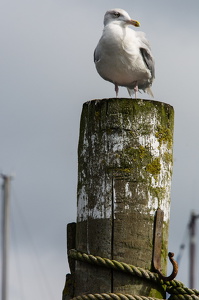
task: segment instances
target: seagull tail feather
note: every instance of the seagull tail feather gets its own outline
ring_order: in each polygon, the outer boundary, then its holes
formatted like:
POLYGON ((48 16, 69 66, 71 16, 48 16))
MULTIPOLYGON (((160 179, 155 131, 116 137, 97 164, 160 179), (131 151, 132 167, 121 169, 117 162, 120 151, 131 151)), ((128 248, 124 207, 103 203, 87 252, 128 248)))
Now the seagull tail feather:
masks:
POLYGON ((150 87, 149 87, 145 89, 146 93, 150 95, 150 96, 154 98, 154 96, 152 90, 151 91, 150 87))
POLYGON ((128 88, 127 89, 130 97, 132 97, 133 91, 135 90, 128 88))
MULTIPOLYGON (((145 89, 144 88, 144 92, 145 92, 153 98, 154 98, 153 92, 152 91, 150 87, 149 87, 145 89)), ((134 89, 131 89, 127 87, 128 92, 130 97, 132 97, 132 96, 135 92, 134 93, 134 89)), ((141 90, 138 91, 141 93, 141 90)))

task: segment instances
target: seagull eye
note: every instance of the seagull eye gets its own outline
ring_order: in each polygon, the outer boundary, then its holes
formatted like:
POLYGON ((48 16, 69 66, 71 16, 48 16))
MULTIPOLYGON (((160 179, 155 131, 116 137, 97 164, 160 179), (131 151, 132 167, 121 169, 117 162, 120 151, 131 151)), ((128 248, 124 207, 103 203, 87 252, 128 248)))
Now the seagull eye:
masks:
POLYGON ((114 15, 117 19, 118 18, 120 17, 120 13, 119 12, 115 12, 114 15))

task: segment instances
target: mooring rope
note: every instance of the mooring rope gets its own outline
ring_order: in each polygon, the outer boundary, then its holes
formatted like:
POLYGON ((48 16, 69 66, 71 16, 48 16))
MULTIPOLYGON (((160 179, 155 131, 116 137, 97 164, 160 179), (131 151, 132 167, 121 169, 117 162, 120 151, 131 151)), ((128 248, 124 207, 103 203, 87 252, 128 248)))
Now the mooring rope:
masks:
POLYGON ((151 297, 139 296, 134 296, 129 294, 113 293, 104 293, 100 294, 90 294, 78 296, 72 299, 79 300, 113 300, 111 299, 118 300, 159 300, 161 299, 151 297))
MULTIPOLYGON (((144 296, 140 296, 127 294, 106 293, 103 293, 99 294, 90 294, 78 296, 71 299, 72 300, 161 300, 158 298, 144 296)), ((194 295, 179 295, 178 297, 174 296, 174 297, 172 296, 168 299, 173 300, 181 299, 184 300, 198 300, 199 298, 198 296, 194 295)))
MULTIPOLYGON (((149 271, 139 267, 135 267, 135 266, 114 260, 109 259, 80 252, 74 249, 68 251, 68 256, 73 259, 92 264, 131 274, 131 275, 146 279, 153 282, 158 283, 164 287, 166 291, 171 295, 169 299, 174 300, 180 299, 181 300, 199 300, 199 291, 195 289, 190 289, 186 287, 183 283, 177 280, 167 281, 166 282, 159 278, 158 274, 149 271)), ((100 294, 90 294, 78 296, 73 298, 73 300, 104 300, 104 299, 108 300, 112 299, 117 300, 156 300, 157 298, 148 297, 142 296, 135 296, 127 294, 104 293, 100 294)))

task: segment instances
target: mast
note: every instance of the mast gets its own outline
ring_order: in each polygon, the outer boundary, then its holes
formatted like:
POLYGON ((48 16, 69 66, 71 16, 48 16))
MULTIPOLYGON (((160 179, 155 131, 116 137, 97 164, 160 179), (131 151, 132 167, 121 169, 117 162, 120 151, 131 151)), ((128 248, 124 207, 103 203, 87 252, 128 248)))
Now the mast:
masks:
POLYGON ((190 235, 190 269, 189 286, 192 290, 193 289, 195 285, 195 280, 194 282, 195 276, 195 252, 196 248, 195 244, 196 244, 195 238, 196 228, 196 219, 199 218, 199 215, 195 215, 194 211, 193 213, 192 211, 191 218, 189 225, 190 235))
POLYGON ((3 180, 2 189, 3 195, 2 216, 2 300, 7 300, 8 282, 8 259, 9 229, 9 221, 10 201, 10 186, 11 176, 3 175, 5 174, 0 174, 0 176, 3 180))

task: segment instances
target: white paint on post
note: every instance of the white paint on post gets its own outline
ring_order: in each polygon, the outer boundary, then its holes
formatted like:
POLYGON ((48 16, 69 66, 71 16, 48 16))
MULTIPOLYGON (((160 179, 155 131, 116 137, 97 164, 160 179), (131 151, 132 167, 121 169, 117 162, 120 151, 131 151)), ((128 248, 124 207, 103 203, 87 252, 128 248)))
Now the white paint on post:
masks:
POLYGON ((80 222, 86 220, 88 216, 88 199, 87 194, 85 188, 85 186, 82 186, 81 190, 79 190, 79 192, 77 204, 77 218, 78 222, 80 222))
POLYGON ((132 192, 129 187, 129 183, 128 181, 125 185, 125 197, 127 197, 131 198, 132 196, 132 192))
POLYGON ((105 200, 105 195, 111 191, 111 186, 107 185, 105 181, 100 180, 101 184, 101 190, 97 193, 96 198, 96 204, 94 207, 90 208, 88 206, 89 197, 87 192, 85 186, 82 186, 79 190, 79 192, 77 204, 77 220, 78 222, 85 221, 89 218, 96 219, 110 219, 112 212, 111 202, 109 206, 105 206, 105 202, 107 204, 106 198, 105 200))
MULTIPOLYGON (((149 187, 147 196, 141 184, 137 182, 136 192, 137 196, 143 199, 147 197, 147 203, 146 207, 140 207, 139 203, 137 209, 143 214, 151 214, 153 217, 158 207, 164 211, 164 221, 168 222, 170 214, 170 195, 171 185, 172 163, 170 160, 165 166, 165 161, 163 159, 165 153, 172 154, 172 149, 168 149, 168 145, 163 142, 160 143, 156 135, 157 127, 162 124, 159 124, 156 108, 147 116, 138 115, 134 125, 129 121, 125 125, 124 130, 116 132, 107 135, 106 130, 102 135, 102 140, 103 142, 101 146, 108 164, 109 162, 109 152, 119 154, 114 157, 116 166, 120 167, 120 155, 125 149, 129 147, 130 141, 129 137, 127 136, 127 132, 133 128, 136 132, 136 125, 139 133, 139 126, 144 124, 150 128, 149 134, 143 135, 138 135, 132 139, 137 140, 137 148, 142 147, 149 150, 151 155, 152 160, 159 159, 160 166, 160 170, 159 174, 148 174, 147 179, 141 168, 140 171, 140 176, 147 181, 145 182, 149 187), (161 189, 164 191, 164 197, 158 199, 150 190, 161 189)), ((100 187, 98 192, 95 196, 98 201, 96 199, 96 205, 91 208, 88 207, 89 197, 84 185, 79 189, 78 193, 77 216, 77 220, 78 222, 87 220, 88 218, 99 219, 109 219, 112 214, 112 201, 107 207, 107 194, 115 187, 111 187, 105 180, 103 177, 99 178, 100 183, 100 187), (106 207, 104 204, 106 201, 106 207)), ((83 158, 87 150, 87 148, 92 146, 92 151, 95 155, 96 147, 96 141, 99 137, 95 133, 91 135, 90 140, 87 139, 86 134, 87 127, 84 132, 83 145, 81 155, 83 158)), ((125 186, 125 197, 131 198, 133 194, 130 187, 129 182, 127 182, 125 186)), ((80 179, 83 179, 87 176, 83 170, 80 175, 80 179)), ((125 205, 125 211, 130 209, 129 205, 125 205)), ((122 123, 122 114, 117 116, 121 118, 121 125, 122 123)), ((117 207, 115 204, 114 211, 117 211, 117 207)))

